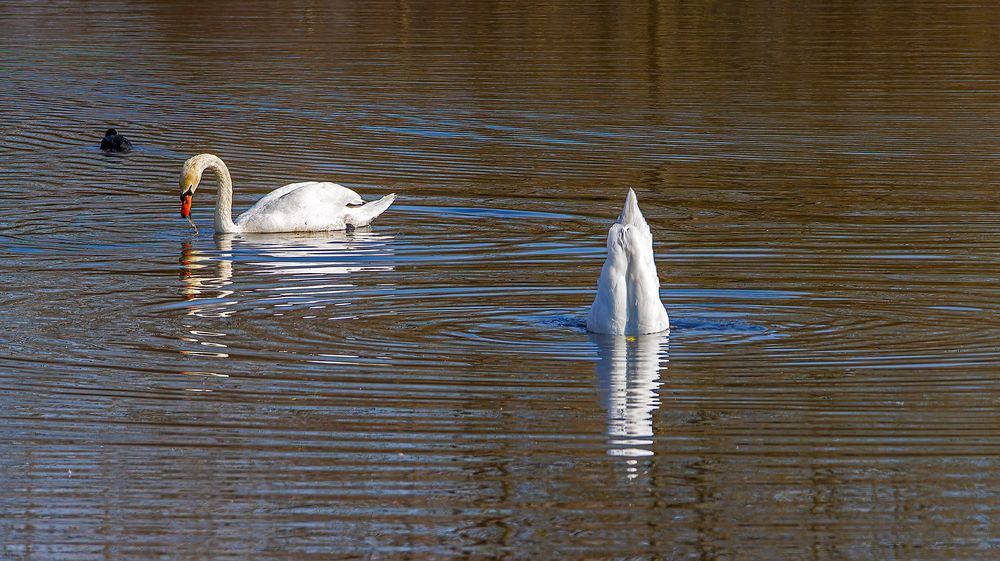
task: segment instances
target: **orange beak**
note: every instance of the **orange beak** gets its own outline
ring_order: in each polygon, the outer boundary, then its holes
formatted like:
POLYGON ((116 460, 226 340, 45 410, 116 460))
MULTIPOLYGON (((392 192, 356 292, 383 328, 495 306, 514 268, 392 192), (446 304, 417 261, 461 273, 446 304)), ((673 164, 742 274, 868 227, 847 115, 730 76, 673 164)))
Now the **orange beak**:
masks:
POLYGON ((181 195, 181 218, 189 218, 191 209, 192 201, 192 194, 188 192, 181 195))

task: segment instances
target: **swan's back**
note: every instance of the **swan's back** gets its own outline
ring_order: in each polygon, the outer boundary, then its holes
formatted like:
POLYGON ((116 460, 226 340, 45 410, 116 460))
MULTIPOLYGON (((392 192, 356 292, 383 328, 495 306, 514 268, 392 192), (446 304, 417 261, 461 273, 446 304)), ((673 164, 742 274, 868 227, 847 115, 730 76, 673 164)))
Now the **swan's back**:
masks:
POLYGON ((592 332, 619 335, 635 335, 658 332, 670 329, 667 313, 659 298, 659 282, 655 265, 650 230, 639 208, 634 191, 630 189, 622 213, 609 231, 607 243, 608 256, 602 270, 595 299, 587 318, 587 329, 592 332))

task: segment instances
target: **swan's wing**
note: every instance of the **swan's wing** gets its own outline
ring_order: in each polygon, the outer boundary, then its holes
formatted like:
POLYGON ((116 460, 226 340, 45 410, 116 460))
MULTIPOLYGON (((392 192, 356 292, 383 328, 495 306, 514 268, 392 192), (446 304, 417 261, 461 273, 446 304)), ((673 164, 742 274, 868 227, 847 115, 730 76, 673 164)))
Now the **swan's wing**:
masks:
POLYGON ((628 255, 625 245, 625 227, 616 223, 610 228, 607 243, 607 256, 598 281, 597 293, 587 318, 587 330, 593 332, 621 335, 625 333, 628 314, 627 300, 628 296, 627 276, 628 264, 628 255))
POLYGON ((627 281, 630 295, 629 323, 632 328, 629 334, 644 334, 660 332, 669 328, 667 313, 659 297, 659 281, 652 248, 652 241, 648 229, 644 231, 629 227, 628 249, 630 253, 628 263, 627 281))
MULTIPOLYGON (((305 198, 310 199, 323 200, 343 206, 350 204, 360 205, 365 203, 355 191, 341 185, 330 182, 300 182, 283 186, 270 192, 256 202, 251 209, 268 206, 284 198, 289 197, 295 200, 305 198)), ((283 204, 288 204, 293 201, 289 200, 283 204)))
POLYGON ((284 186, 264 196, 249 209, 237 218, 235 222, 245 232, 319 231, 334 229, 344 229, 345 210, 353 205, 363 205, 364 202, 358 194, 352 190, 334 183, 324 182, 303 182, 284 186))

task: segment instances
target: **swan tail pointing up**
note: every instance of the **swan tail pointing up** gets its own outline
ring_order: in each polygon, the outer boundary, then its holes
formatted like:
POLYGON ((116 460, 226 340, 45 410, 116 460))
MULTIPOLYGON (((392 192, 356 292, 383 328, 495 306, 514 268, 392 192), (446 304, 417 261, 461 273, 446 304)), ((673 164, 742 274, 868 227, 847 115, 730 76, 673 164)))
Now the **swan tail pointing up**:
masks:
POLYGON ((350 212, 346 222, 352 226, 357 227, 362 227, 368 225, 389 208, 390 205, 395 201, 396 195, 392 193, 381 198, 375 201, 368 202, 359 207, 349 208, 350 212))
POLYGON ((638 205, 637 197, 634 192, 634 190, 630 188, 628 192, 625 204, 619 217, 617 223, 618 224, 640 228, 644 230, 648 233, 649 229, 648 225, 644 218, 638 205))
POLYGON ((659 332, 669 329, 669 323, 666 311, 659 298, 659 281, 654 260, 650 230, 639 208, 635 193, 630 189, 623 209, 618 220, 609 230, 607 246, 608 255, 602 270, 594 302, 587 318, 587 329, 593 332, 620 335, 636 335, 659 332))

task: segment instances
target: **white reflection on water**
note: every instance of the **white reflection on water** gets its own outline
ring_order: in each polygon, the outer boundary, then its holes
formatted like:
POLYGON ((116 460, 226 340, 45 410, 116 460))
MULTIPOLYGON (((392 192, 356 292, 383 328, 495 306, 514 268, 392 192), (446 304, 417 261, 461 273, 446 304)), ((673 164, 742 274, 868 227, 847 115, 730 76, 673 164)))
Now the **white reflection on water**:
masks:
MULTIPOLYGON (((181 244, 180 275, 185 315, 193 318, 180 339, 195 347, 180 351, 182 355, 213 358, 228 358, 227 333, 218 332, 228 323, 214 321, 210 324, 214 331, 206 331, 204 323, 194 318, 218 320, 246 313, 275 318, 296 312, 296 320, 321 319, 343 319, 352 315, 347 310, 376 285, 379 292, 390 289, 392 285, 358 276, 368 273, 394 271, 392 236, 363 231, 350 234, 339 232, 316 234, 219 235, 214 237, 215 249, 196 249, 191 241, 181 244)), ((189 374, 220 376, 213 372, 187 372, 189 374)))
POLYGON ((631 337, 590 334, 589 339, 597 346, 599 359, 596 365, 597 381, 602 404, 607 409, 609 445, 608 455, 632 457, 653 456, 653 414, 660 404, 659 396, 661 360, 667 363, 668 336, 664 334, 654 334, 631 337))
MULTIPOLYGON (((341 231, 327 233, 245 234, 240 237, 240 248, 251 248, 255 257, 263 257, 248 262, 261 274, 274 275, 284 278, 307 275, 342 276, 362 272, 394 270, 394 264, 382 262, 393 254, 390 244, 393 239, 392 235, 375 233, 364 229, 350 234, 341 231)), ((232 236, 216 237, 218 243, 232 242, 232 236)), ((286 285, 275 289, 298 288, 286 285)), ((354 286, 352 283, 339 286, 354 286)))
POLYGON ((345 278, 355 273, 393 270, 391 236, 366 232, 334 232, 319 234, 218 235, 214 237, 216 252, 195 249, 189 241, 183 244, 180 258, 181 268, 182 293, 188 301, 188 316, 226 318, 247 307, 237 307, 241 300, 252 300, 278 308, 300 307, 305 305, 313 309, 322 309, 330 305, 347 305, 342 296, 358 286, 345 278), (250 276, 268 275, 266 282, 249 283, 250 276), (341 295, 337 302, 331 301, 331 295, 341 295), (263 292, 268 296, 258 296, 256 292, 263 292), (239 291, 241 285, 247 288, 239 291))

